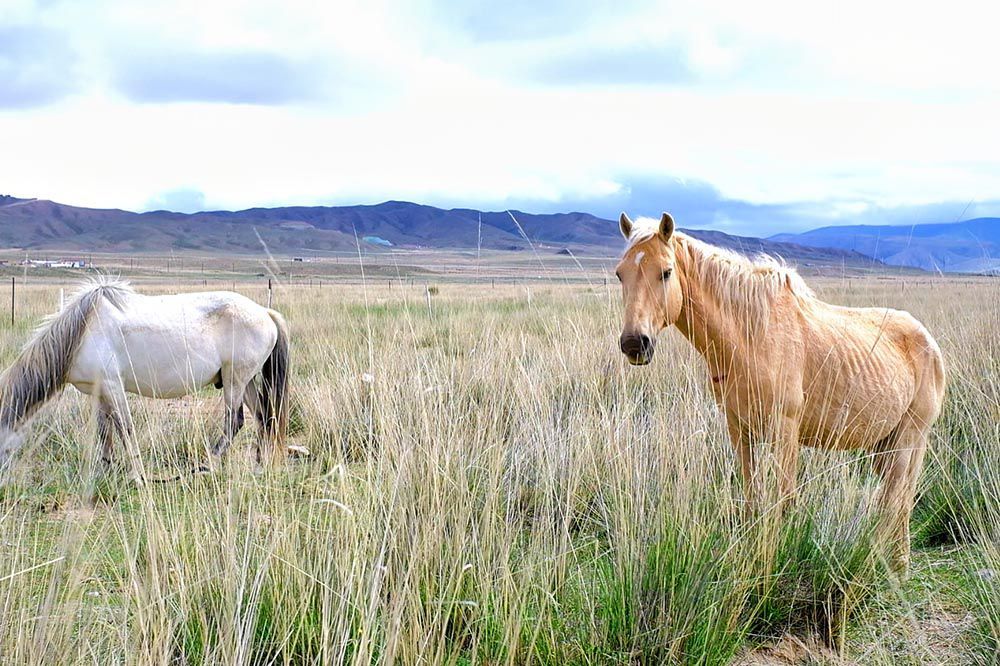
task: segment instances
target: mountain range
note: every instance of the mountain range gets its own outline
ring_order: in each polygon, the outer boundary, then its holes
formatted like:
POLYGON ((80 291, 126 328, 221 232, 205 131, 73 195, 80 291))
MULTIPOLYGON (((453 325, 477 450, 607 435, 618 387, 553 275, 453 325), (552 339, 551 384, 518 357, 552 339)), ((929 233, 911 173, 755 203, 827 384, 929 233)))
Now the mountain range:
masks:
MULTIPOLYGON (((0 196, 0 248, 76 252, 150 253, 188 250, 219 253, 258 253, 266 247, 270 252, 300 254, 357 250, 359 243, 369 251, 383 251, 386 247, 508 250, 569 251, 582 254, 616 254, 622 246, 617 222, 578 212, 540 215, 520 212, 485 212, 469 209, 445 209, 399 201, 364 206, 255 208, 238 211, 213 211, 188 214, 165 211, 138 213, 116 209, 93 209, 66 205, 44 200, 0 196)), ((710 230, 687 230, 689 234, 716 245, 750 254, 761 252, 779 256, 796 265, 871 267, 879 263, 856 251, 732 235, 710 230)))
POLYGON ((873 226, 863 225, 826 227, 796 234, 779 234, 769 238, 773 241, 792 243, 812 247, 835 248, 859 252, 890 265, 917 267, 927 271, 1000 274, 1000 218, 978 218, 960 222, 948 223, 892 226, 873 226))

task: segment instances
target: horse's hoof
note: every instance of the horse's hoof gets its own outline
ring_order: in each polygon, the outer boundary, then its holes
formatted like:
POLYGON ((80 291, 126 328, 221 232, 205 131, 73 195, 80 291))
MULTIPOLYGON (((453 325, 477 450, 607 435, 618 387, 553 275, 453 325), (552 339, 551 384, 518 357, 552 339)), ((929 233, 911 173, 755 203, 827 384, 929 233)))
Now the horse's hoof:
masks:
POLYGON ((309 449, 303 446, 297 445, 287 445, 286 449, 289 457, 294 458, 303 458, 308 457, 312 454, 309 449))

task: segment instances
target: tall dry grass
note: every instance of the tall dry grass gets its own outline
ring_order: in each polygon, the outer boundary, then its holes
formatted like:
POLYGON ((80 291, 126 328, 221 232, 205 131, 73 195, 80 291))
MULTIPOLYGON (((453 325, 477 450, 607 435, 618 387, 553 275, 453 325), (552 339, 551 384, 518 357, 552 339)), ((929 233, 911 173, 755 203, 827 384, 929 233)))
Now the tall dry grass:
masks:
MULTIPOLYGON (((733 663, 756 644, 788 631, 814 632, 836 648, 866 600, 893 583, 873 528, 874 478, 859 455, 808 453, 802 463, 800 497, 784 521, 746 518, 733 455, 699 358, 675 332, 661 342, 654 365, 641 370, 625 367, 616 348, 619 300, 612 289, 578 286, 487 287, 443 284, 428 306, 423 289, 355 287, 280 289, 275 303, 292 325, 294 344, 292 438, 313 450, 313 458, 256 475, 244 434, 216 475, 136 488, 114 471, 94 480, 91 408, 71 389, 40 416, 0 504, 0 657, 2 663, 352 663, 733 663)), ((922 540, 970 540, 982 545, 981 569, 995 568, 997 550, 981 535, 998 521, 997 493, 987 494, 984 480, 1000 476, 997 454, 997 338, 986 331, 1000 316, 995 284, 934 281, 906 287, 896 282, 822 282, 819 290, 834 301, 906 307, 928 324, 946 352, 952 386, 946 413, 937 429, 917 515, 922 540)), ((148 468, 185 469, 204 452, 222 422, 216 393, 184 401, 132 401, 148 468)), ((0 357, 9 362, 36 317, 54 307, 56 287, 37 287, 17 328, 0 337, 0 357)), ((981 625, 997 639, 996 581, 984 574, 974 601, 994 614, 981 625)), ((244 290, 263 301, 263 290, 244 290)))

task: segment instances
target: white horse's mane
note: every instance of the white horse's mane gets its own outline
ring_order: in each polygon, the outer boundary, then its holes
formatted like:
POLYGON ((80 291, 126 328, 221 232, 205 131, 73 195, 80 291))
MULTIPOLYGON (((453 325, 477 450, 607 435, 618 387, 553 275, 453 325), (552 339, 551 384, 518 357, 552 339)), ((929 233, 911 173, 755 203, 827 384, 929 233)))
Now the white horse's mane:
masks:
POLYGON ((102 297, 120 309, 125 296, 135 293, 126 281, 105 275, 99 275, 84 282, 61 310, 47 317, 35 331, 11 366, 0 377, 0 428, 12 428, 32 414, 35 409, 52 396, 64 385, 68 370, 87 325, 93 306, 102 297))
MULTIPOLYGON (((816 296, 794 268, 787 265, 782 258, 762 253, 751 258, 699 240, 681 232, 675 232, 671 237, 678 251, 683 252, 691 259, 684 265, 725 310, 748 316, 753 330, 765 329, 770 315, 770 305, 786 289, 799 298, 810 299, 816 296)), ((659 229, 659 221, 651 218, 640 218, 635 221, 628 239, 626 251, 656 235, 659 229)))
POLYGON ((25 349, 29 348, 51 331, 57 324, 62 315, 76 309, 77 315, 88 316, 90 311, 90 306, 97 296, 103 297, 116 307, 120 309, 125 296, 136 293, 128 281, 119 277, 103 274, 97 274, 81 281, 77 289, 69 298, 62 309, 46 316, 25 345, 25 349), (86 302, 86 308, 79 307, 86 302))
POLYGON ((135 290, 127 280, 118 276, 103 274, 98 274, 81 281, 77 289, 71 299, 81 298, 87 293, 99 290, 111 301, 124 294, 134 294, 135 290))

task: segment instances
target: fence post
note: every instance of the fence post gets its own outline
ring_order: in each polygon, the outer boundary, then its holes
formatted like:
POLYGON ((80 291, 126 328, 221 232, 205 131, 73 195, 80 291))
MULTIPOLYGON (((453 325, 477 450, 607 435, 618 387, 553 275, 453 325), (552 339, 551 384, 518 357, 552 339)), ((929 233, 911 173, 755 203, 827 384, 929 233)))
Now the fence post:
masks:
POLYGON ((269 277, 268 282, 267 307, 271 309, 272 303, 272 281, 269 277))
POLYGON ((15 318, 15 278, 13 275, 11 278, 11 316, 10 320, 11 328, 15 327, 14 326, 15 318))

